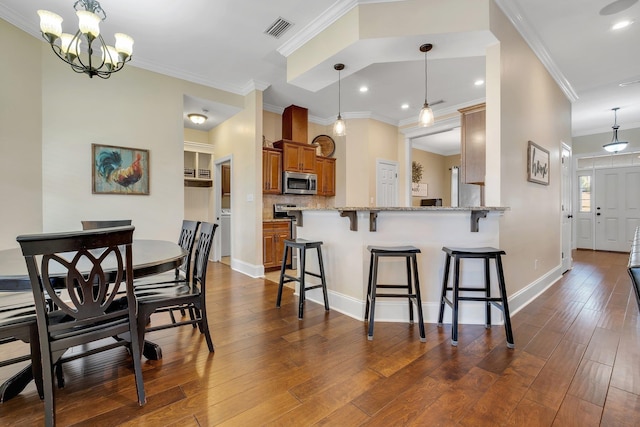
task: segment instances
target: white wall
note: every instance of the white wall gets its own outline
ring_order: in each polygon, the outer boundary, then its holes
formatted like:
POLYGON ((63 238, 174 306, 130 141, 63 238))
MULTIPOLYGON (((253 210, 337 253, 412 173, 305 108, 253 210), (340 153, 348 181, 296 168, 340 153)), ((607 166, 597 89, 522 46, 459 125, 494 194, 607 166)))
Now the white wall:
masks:
POLYGON ((18 234, 42 232, 42 135, 40 125, 42 119, 41 98, 41 79, 40 75, 41 63, 40 51, 42 43, 0 19, 0 47, 3 57, 0 67, 0 197, 3 201, 0 210, 0 250, 18 246, 15 239, 18 234))

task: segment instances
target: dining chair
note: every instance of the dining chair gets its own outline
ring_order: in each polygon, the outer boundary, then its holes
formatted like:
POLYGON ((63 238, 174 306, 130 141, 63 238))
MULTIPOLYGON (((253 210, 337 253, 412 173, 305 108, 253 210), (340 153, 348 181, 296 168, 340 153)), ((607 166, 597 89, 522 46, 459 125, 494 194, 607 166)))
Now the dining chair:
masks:
POLYGON ((168 282, 162 286, 148 287, 135 287, 136 296, 138 303, 138 320, 139 342, 143 342, 145 333, 185 325, 197 325, 200 331, 205 337, 209 351, 214 353, 214 348, 210 333, 207 319, 206 300, 206 279, 208 260, 215 232, 219 224, 201 222, 200 231, 194 253, 194 263, 190 277, 183 280, 168 282), (150 324, 152 314, 167 311, 170 315, 170 322, 156 325, 150 324), (188 319, 176 320, 173 311, 187 311, 191 314, 188 319))
POLYGON ((84 230, 88 230, 113 227, 127 226, 132 224, 132 220, 82 220, 81 223, 84 230))
POLYGON ((136 387, 139 406, 146 402, 141 365, 141 347, 138 341, 136 318, 136 301, 133 289, 132 239, 134 226, 60 233, 22 235, 17 237, 26 262, 34 298, 38 333, 41 354, 45 412, 45 426, 55 426, 55 399, 53 383, 54 365, 63 363, 123 345, 128 347, 133 360, 136 387), (123 285, 126 290, 126 299, 116 297, 119 290, 123 285), (119 336, 128 339, 97 341, 113 336, 119 336), (52 309, 47 310, 46 295, 53 301, 52 309), (79 346, 92 342, 90 350, 79 346), (58 287, 62 288, 62 292, 55 292, 58 287), (73 347, 75 351, 67 353, 73 347))
MULTIPOLYGON (((184 281, 190 278, 192 262, 193 249, 196 242, 196 237, 198 228, 201 222, 190 220, 183 220, 181 231, 179 236, 178 243, 187 253, 187 256, 179 267, 172 271, 155 275, 139 280, 134 280, 134 288, 142 292, 143 290, 147 292, 152 289, 165 286, 175 282, 184 281)), ((175 322, 173 311, 169 311, 171 318, 175 322)), ((182 317, 186 314, 185 309, 180 310, 182 317)), ((194 313, 190 311, 191 318, 194 319, 194 313)), ((194 328, 197 326, 194 324, 194 328)))
MULTIPOLYGON (((30 382, 31 378, 35 379, 38 392, 42 399, 43 395, 42 378, 40 360, 40 348, 38 342, 38 336, 35 309, 32 295, 23 292, 7 293, 0 296, 1 305, 0 310, 0 346, 18 340, 29 343, 30 349, 30 354, 9 358, 5 360, 0 360, 0 367, 7 366, 31 360, 31 364, 24 367, 0 386, 0 402, 4 402, 19 394, 26 386, 30 382)), ((0 351, 1 355, 6 355, 6 351, 0 351)))

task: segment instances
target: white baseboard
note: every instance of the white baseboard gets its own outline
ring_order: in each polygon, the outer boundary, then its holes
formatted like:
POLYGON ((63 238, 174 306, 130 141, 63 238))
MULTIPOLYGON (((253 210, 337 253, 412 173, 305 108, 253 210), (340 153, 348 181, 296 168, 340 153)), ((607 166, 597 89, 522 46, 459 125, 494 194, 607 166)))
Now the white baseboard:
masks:
POLYGON ((231 259, 230 265, 233 270, 240 272, 249 276, 253 278, 257 278, 264 277, 264 265, 255 265, 251 264, 232 258, 231 259))

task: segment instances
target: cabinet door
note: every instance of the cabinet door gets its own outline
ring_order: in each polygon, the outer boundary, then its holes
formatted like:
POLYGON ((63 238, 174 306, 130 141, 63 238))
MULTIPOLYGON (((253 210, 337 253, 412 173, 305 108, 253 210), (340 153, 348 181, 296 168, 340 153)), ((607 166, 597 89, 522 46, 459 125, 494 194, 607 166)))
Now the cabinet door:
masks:
POLYGON ((282 155, 279 151, 271 150, 263 150, 263 193, 280 194, 282 189, 282 176, 281 171, 282 155))
POLYGON ((300 169, 301 172, 310 173, 315 173, 316 164, 316 150, 314 146, 307 146, 309 147, 299 146, 299 158, 301 166, 300 169))
POLYGON ((482 104, 459 110, 462 115, 461 118, 461 182, 468 184, 478 184, 483 185, 485 180, 486 166, 486 115, 485 104, 482 104))
POLYGON ((283 170, 288 171, 300 172, 301 166, 299 156, 299 150, 298 146, 290 144, 283 144, 283 170))
POLYGON ((276 247, 275 241, 276 237, 273 231, 269 231, 263 230, 263 262, 265 268, 270 268, 276 266, 277 264, 275 247, 276 247))
POLYGON ((335 159, 326 159, 323 166, 323 177, 322 179, 324 188, 323 193, 326 196, 335 196, 335 159))

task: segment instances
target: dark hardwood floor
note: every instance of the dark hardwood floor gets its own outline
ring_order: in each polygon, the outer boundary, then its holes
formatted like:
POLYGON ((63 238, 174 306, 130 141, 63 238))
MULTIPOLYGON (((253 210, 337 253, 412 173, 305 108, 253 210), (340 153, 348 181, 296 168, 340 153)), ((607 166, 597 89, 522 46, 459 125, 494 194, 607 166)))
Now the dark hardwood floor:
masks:
MULTIPOLYGON (((353 426, 357 425, 534 426, 640 426, 640 326, 639 313, 626 270, 628 254, 576 251, 574 266, 561 280, 512 318, 517 349, 508 350, 501 325, 488 330, 481 325, 461 325, 458 348, 450 346, 450 329, 427 324, 427 343, 419 342, 417 327, 402 323, 377 323, 375 339, 367 342, 365 324, 334 311, 326 313, 322 306, 307 302, 304 321, 298 321, 296 299, 289 290, 284 293, 282 309, 275 309, 276 283, 249 278, 220 263, 210 264, 208 281, 210 321, 216 352, 210 355, 202 336, 190 327, 154 332, 149 338, 163 346, 163 361, 142 361, 148 404, 138 408, 130 358, 122 348, 65 365, 66 388, 57 391, 57 425, 132 426, 290 425, 295 426, 318 425, 353 426)), ((32 384, 19 397, 0 405, 0 425, 41 425, 43 406, 32 384)), ((16 370, 16 366, 0 369, 0 381, 16 370)), ((17 344, 3 354, 25 350, 17 344)))

